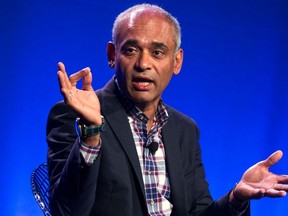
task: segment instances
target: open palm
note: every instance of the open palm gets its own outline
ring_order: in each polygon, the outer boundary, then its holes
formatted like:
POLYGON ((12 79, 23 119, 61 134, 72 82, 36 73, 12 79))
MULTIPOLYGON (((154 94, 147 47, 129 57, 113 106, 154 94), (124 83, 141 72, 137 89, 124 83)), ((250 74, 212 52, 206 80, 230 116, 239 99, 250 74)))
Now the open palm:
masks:
POLYGON ((276 163, 281 159, 283 155, 282 151, 278 150, 272 154, 265 160, 259 162, 248 169, 244 173, 241 180, 237 185, 234 191, 237 197, 243 200, 258 199, 265 196, 268 197, 281 197, 285 196, 288 189, 288 175, 278 175, 273 173, 269 171, 269 168, 276 163))

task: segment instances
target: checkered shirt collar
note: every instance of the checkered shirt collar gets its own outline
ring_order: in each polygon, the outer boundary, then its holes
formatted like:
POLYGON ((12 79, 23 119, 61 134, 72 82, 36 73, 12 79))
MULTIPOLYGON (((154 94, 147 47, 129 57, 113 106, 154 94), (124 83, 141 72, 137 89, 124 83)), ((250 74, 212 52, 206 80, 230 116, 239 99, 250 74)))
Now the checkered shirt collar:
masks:
MULTIPOLYGON (((127 112, 138 119, 141 119, 143 115, 146 117, 144 113, 136 106, 135 106, 134 102, 127 97, 123 92, 120 87, 118 81, 116 77, 114 77, 114 81, 116 86, 117 92, 121 102, 124 106, 127 112)), ((168 120, 169 116, 165 105, 162 99, 160 99, 160 100, 157 107, 155 118, 156 118, 156 122, 163 127, 166 123, 168 120)))

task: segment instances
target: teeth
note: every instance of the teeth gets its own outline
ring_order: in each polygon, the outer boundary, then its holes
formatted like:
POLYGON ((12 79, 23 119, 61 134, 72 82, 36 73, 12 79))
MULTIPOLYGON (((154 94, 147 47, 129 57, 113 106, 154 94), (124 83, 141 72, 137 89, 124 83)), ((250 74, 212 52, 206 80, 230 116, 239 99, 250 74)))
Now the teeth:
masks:
POLYGON ((139 82, 139 84, 145 86, 149 85, 149 82, 139 82))

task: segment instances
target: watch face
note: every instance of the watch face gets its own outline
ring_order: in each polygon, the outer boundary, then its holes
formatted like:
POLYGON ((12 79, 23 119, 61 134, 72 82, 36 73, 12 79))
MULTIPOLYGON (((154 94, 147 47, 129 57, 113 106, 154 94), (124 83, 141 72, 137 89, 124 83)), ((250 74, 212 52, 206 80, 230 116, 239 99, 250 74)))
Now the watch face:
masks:
POLYGON ((90 137, 94 136, 98 134, 102 131, 103 131, 104 125, 104 118, 105 117, 101 116, 102 120, 102 124, 99 126, 94 125, 86 126, 85 124, 81 124, 80 122, 80 118, 77 118, 76 121, 76 131, 78 136, 83 137, 90 137))

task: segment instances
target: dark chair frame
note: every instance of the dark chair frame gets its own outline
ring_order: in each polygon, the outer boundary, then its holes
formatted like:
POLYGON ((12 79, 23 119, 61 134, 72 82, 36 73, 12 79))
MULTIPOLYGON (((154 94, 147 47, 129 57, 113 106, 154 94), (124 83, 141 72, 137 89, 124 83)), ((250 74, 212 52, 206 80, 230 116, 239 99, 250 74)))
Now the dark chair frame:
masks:
POLYGON ((49 205, 49 187, 48 170, 47 163, 42 163, 34 169, 31 175, 31 186, 32 192, 36 201, 41 209, 45 216, 51 216, 49 205))

